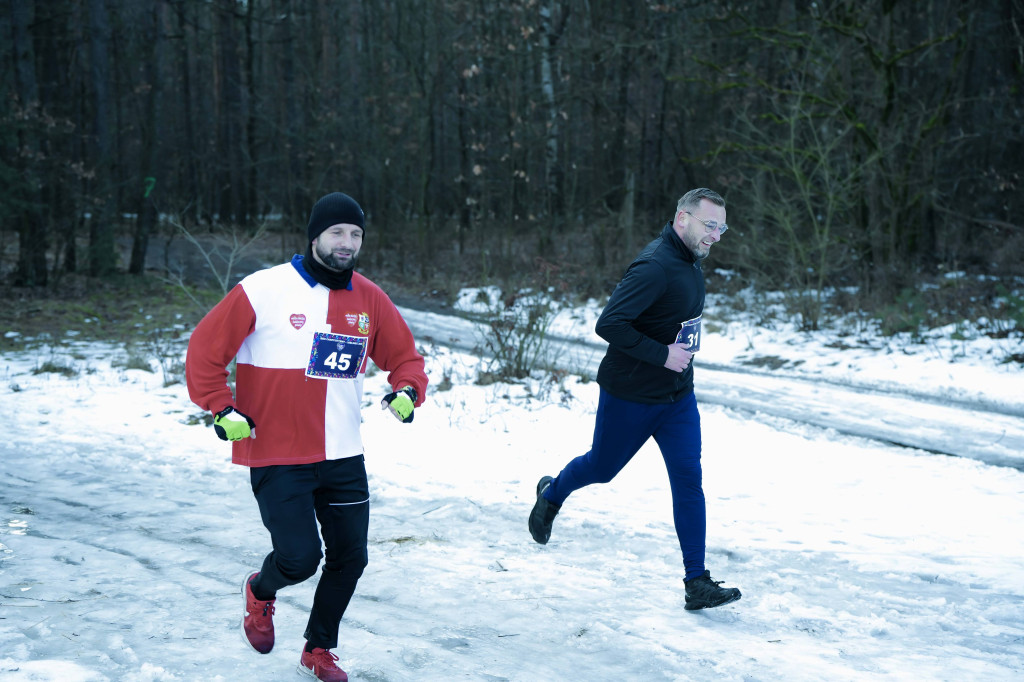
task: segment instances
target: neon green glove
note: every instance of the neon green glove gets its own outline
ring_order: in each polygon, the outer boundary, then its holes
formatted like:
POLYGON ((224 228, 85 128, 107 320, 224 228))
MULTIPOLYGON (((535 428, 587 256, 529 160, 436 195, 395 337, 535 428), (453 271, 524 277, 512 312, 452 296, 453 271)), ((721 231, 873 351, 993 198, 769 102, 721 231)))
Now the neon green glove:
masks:
POLYGON ((381 401, 382 409, 389 409, 394 416, 404 423, 411 423, 414 418, 414 406, 418 397, 416 391, 410 386, 406 386, 399 391, 387 394, 381 401))
POLYGON ((215 431, 220 439, 228 441, 235 441, 250 437, 255 438, 255 423, 251 418, 229 406, 216 414, 213 420, 215 431))

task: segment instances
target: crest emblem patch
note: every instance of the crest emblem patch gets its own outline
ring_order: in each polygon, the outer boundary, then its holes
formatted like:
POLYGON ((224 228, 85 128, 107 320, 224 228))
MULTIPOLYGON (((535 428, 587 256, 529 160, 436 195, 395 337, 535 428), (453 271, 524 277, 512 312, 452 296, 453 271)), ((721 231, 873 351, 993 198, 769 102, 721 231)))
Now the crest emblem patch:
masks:
POLYGON ((368 314, 364 313, 360 313, 358 317, 358 323, 357 328, 360 334, 369 334, 369 326, 370 322, 368 314))

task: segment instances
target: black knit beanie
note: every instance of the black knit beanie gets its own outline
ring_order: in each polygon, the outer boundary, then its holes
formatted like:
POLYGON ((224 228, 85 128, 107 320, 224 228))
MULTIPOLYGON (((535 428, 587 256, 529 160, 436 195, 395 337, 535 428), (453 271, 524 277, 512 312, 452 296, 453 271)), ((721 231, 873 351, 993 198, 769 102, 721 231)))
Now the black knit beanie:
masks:
POLYGON ((340 192, 334 192, 324 196, 316 202, 311 212, 307 228, 308 240, 312 241, 328 228, 338 224, 351 224, 356 225, 365 230, 365 219, 363 211, 357 202, 349 196, 340 192))

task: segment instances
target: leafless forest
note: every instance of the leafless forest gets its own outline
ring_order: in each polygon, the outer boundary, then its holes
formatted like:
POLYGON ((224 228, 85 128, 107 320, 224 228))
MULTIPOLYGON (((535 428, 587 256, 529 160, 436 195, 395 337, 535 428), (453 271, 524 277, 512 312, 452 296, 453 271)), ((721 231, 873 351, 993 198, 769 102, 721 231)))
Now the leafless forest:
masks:
POLYGON ((1008 294, 1018 303, 1024 266, 1021 177, 1024 155, 1024 0, 725 0, 334 0, 0 0, 3 53, 0 143, 0 273, 9 287, 53 287, 70 273, 93 278, 145 273, 147 250, 177 235, 275 234, 284 258, 297 249, 312 201, 327 191, 343 190, 361 201, 369 220, 364 267, 415 287, 452 287, 461 282, 516 282, 599 296, 606 294, 634 253, 671 217, 677 197, 694 186, 712 186, 728 199, 730 232, 708 262, 708 271, 731 270, 733 282, 790 292, 808 327, 817 324, 827 292, 853 292, 851 305, 876 308, 923 295, 922 283, 932 282, 929 304, 951 306, 1008 294), (942 286, 949 273, 967 273, 951 293, 942 286))

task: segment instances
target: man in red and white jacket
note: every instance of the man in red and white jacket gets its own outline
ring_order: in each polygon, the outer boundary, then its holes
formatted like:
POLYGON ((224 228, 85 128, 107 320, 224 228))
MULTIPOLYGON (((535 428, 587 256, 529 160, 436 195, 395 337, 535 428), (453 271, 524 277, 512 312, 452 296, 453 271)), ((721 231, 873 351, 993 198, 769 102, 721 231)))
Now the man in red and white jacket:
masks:
POLYGON ((334 663, 339 624, 367 562, 369 495, 360 430, 360 409, 367 360, 371 359, 386 374, 392 390, 381 403, 404 423, 410 423, 426 392, 427 378, 410 330, 391 300, 379 287, 355 270, 365 228, 365 216, 357 201, 339 191, 322 197, 314 206, 308 223, 306 255, 246 277, 199 322, 189 341, 185 372, 191 400, 215 414, 214 427, 219 438, 232 441, 232 462, 250 467, 251 486, 273 545, 260 570, 248 574, 241 589, 246 599, 242 627, 245 640, 256 652, 269 653, 274 643, 273 615, 277 590, 311 578, 326 555, 305 634, 306 645, 300 660, 299 672, 330 682, 348 679, 334 663), (228 364, 236 358, 236 394, 227 386, 228 364))

